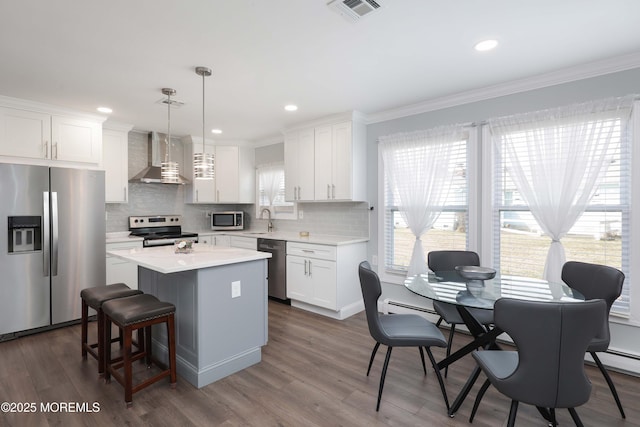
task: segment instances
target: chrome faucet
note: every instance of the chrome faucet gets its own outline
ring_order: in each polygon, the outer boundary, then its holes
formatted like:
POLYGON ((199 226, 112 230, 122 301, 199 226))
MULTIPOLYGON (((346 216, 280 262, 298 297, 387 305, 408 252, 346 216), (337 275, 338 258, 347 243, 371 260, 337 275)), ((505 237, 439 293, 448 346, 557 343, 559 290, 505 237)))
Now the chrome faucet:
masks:
POLYGON ((263 215, 265 211, 267 212, 268 216, 268 232, 272 232, 273 230, 273 224, 271 218, 271 211, 267 208, 263 208, 261 211, 260 215, 260 219, 263 219, 263 215))

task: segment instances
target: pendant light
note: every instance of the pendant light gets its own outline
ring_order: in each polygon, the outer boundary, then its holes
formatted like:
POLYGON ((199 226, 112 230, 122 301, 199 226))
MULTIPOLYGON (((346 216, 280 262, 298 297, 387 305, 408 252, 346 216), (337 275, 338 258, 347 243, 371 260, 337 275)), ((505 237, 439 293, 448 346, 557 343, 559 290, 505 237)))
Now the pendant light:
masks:
POLYGON ((196 74, 202 77, 202 137, 202 153, 195 152, 193 157, 194 177, 196 179, 214 179, 214 155, 211 153, 206 153, 205 146, 205 77, 210 76, 213 71, 209 68, 200 66, 195 69, 196 74))
POLYGON ((165 158, 163 162, 161 162, 161 179, 162 183, 180 183, 178 163, 171 161, 171 113, 170 115, 172 101, 171 100, 171 96, 176 94, 176 90, 169 88, 163 88, 162 93, 167 96, 168 112, 168 129, 165 141, 166 147, 165 154, 165 158))

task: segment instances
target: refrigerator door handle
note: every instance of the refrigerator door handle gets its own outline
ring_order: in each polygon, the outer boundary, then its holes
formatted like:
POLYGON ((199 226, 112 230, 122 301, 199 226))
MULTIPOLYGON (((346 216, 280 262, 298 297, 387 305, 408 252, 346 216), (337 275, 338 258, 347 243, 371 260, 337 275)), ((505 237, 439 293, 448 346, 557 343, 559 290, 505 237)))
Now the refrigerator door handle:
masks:
POLYGON ((43 273, 45 278, 50 275, 49 267, 50 265, 50 226, 49 215, 50 211, 49 196, 49 192, 45 191, 43 194, 43 261, 43 273))
POLYGON ((51 192, 51 246, 52 250, 51 263, 51 276, 57 276, 58 272, 58 213, 57 192, 51 192))

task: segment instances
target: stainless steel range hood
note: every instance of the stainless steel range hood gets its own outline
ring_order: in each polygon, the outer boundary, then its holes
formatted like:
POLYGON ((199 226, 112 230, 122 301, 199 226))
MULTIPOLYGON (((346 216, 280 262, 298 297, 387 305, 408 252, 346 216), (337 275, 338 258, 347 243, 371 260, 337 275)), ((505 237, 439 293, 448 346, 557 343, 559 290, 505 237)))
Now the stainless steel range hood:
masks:
MULTIPOLYGON (((152 183, 167 184, 162 182, 161 175, 161 163, 164 157, 166 134, 152 132, 149 134, 148 147, 148 166, 139 173, 129 180, 129 182, 136 183, 152 183)), ((170 184, 187 184, 191 182, 182 176, 179 176, 179 182, 170 184)))

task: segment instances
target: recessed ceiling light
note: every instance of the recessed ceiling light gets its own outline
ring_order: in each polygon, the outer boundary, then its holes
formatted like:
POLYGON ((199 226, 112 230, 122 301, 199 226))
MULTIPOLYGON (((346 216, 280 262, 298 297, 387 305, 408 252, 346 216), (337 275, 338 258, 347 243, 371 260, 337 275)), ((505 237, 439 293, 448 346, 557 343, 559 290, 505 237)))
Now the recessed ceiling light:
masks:
POLYGON ((475 50, 478 51, 482 52, 487 51, 494 49, 498 45, 498 41, 494 39, 487 39, 489 40, 485 40, 478 43, 474 46, 475 50))
POLYGON ((110 108, 106 107, 98 107, 97 110, 98 111, 102 113, 110 114, 114 111, 110 108))
POLYGON ((284 107, 285 110, 288 111, 293 112, 291 111, 295 111, 299 108, 296 105, 290 104, 284 107))
POLYGON ((222 132, 222 130, 218 129, 213 129, 210 131, 214 134, 221 134, 222 132))

